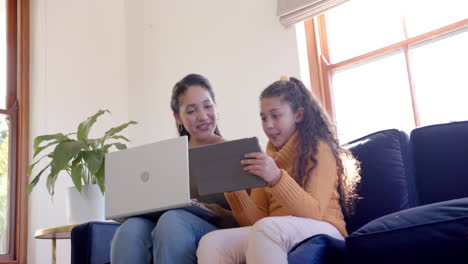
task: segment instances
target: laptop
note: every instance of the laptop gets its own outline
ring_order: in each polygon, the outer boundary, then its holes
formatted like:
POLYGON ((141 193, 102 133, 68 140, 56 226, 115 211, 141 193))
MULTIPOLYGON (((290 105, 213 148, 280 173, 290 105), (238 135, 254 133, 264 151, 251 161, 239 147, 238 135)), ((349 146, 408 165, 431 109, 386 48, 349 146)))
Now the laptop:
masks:
MULTIPOLYGON (((142 216, 156 219, 164 212, 170 209, 181 208, 189 211, 207 220, 218 218, 216 214, 201 204, 191 200, 195 198, 207 203, 218 202, 213 199, 203 200, 204 196, 199 194, 199 189, 195 185, 202 186, 206 180, 200 182, 196 181, 189 176, 189 159, 188 138, 185 136, 114 152, 106 154, 105 171, 106 184, 105 205, 105 218, 111 220, 122 221, 133 216, 142 216)), ((216 185, 210 185, 210 193, 206 196, 210 198, 222 196, 224 182, 221 182, 216 192, 216 185)), ((191 167, 193 171, 204 172, 197 166, 205 166, 196 162, 191 167)), ((210 148, 199 151, 201 156, 206 151, 211 152, 210 148)), ((240 187, 251 188, 248 182, 240 187)), ((222 145, 215 144, 221 146, 220 150, 226 151, 222 145)), ((241 169, 240 159, 236 162, 241 169)), ((221 171, 229 171, 231 168, 226 168, 221 171)), ((219 173, 213 176, 225 175, 223 173, 219 173)), ((194 151, 193 157, 198 156, 194 151)), ((223 159, 218 159, 216 164, 223 159)), ((250 174, 251 177, 259 177, 250 174)), ((231 163, 232 161, 220 163, 231 163)))

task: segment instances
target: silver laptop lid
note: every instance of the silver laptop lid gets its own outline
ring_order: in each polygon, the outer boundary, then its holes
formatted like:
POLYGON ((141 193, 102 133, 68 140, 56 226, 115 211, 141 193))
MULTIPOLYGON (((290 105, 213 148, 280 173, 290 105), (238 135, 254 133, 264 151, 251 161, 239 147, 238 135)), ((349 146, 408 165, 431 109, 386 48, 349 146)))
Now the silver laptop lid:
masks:
POLYGON ((105 164, 106 191, 105 196, 105 213, 106 219, 114 219, 150 213, 186 205, 190 203, 189 178, 188 153, 188 140, 186 136, 176 138, 114 152, 107 154, 105 164))

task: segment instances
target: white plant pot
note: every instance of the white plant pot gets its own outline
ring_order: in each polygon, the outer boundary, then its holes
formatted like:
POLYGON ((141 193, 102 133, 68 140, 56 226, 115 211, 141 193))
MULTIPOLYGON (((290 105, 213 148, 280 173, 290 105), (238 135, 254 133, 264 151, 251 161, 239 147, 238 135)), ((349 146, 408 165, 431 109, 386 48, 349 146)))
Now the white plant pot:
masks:
POLYGON ((105 221, 104 210, 104 197, 101 192, 97 184, 88 184, 83 186, 80 194, 74 186, 68 188, 66 196, 66 213, 67 219, 69 224, 79 224, 91 221, 105 221))

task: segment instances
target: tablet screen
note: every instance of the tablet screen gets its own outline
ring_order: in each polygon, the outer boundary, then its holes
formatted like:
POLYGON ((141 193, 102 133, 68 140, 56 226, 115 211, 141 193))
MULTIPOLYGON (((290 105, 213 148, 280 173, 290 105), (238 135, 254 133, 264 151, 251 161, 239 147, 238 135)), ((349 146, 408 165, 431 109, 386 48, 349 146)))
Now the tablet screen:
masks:
POLYGON ((239 162, 244 159, 244 155, 248 153, 261 151, 258 140, 255 136, 251 138, 246 138, 198 147, 189 150, 189 162, 191 177, 195 178, 197 182, 199 194, 204 195, 241 190, 268 186, 267 182, 257 176, 243 170, 243 165, 239 162))

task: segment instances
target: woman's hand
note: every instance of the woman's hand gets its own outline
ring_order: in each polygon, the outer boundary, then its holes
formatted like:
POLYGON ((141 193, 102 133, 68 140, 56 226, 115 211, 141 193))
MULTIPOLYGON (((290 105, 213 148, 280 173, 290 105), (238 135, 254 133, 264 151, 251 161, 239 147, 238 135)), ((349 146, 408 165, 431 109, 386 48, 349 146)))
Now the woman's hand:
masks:
POLYGON ((277 184, 281 177, 281 172, 272 158, 263 152, 255 152, 253 153, 249 153, 244 156, 247 159, 241 160, 241 164, 245 165, 244 170, 249 172, 260 177, 268 182, 269 186, 271 187, 277 184))

